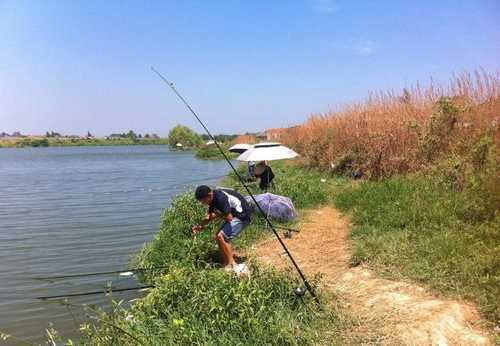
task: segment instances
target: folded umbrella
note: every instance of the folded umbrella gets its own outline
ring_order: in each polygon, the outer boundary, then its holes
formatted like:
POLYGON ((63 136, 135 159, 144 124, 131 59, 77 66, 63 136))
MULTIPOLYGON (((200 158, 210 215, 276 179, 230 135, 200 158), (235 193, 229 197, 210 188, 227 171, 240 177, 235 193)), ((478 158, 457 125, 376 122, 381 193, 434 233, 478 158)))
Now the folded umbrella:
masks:
MULTIPOLYGON (((283 196, 277 195, 270 193, 255 195, 255 199, 264 213, 269 217, 283 222, 293 221, 297 216, 296 210, 290 198, 283 196)), ((250 202, 253 204, 253 201, 250 202)))

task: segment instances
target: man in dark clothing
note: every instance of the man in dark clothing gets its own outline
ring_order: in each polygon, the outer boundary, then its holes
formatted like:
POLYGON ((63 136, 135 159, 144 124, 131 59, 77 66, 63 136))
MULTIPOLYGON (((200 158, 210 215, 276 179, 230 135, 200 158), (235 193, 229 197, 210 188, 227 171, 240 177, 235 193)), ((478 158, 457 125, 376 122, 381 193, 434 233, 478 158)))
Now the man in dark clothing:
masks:
POLYGON ((263 190, 267 190, 268 188, 271 184, 275 176, 271 168, 265 162, 261 162, 256 166, 255 171, 255 176, 260 179, 259 187, 263 190))
POLYGON ((241 270, 236 263, 234 259, 234 252, 229 242, 234 238, 250 223, 252 210, 245 198, 235 191, 227 189, 210 189, 208 186, 202 185, 195 190, 195 196, 198 201, 209 206, 207 216, 201 221, 200 225, 193 226, 192 231, 195 234, 202 231, 205 225, 215 219, 220 217, 224 220, 214 236, 222 255, 223 267, 235 270, 237 273, 241 270))

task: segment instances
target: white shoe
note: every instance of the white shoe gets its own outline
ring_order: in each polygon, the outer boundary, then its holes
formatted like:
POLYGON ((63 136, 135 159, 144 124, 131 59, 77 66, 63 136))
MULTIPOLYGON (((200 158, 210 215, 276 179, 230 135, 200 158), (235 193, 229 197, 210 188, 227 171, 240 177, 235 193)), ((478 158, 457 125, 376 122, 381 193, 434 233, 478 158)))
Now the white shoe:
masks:
POLYGON ((242 264, 235 264, 232 266, 234 273, 238 276, 249 276, 250 272, 248 266, 244 263, 240 263, 242 264))

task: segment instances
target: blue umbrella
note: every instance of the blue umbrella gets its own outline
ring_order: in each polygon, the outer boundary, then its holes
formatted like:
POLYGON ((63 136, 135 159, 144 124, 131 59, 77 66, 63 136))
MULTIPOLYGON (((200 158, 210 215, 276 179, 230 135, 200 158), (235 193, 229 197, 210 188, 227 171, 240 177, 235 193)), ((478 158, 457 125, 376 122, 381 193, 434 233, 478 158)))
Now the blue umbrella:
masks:
MULTIPOLYGON (((290 198, 270 193, 255 195, 255 199, 263 211, 268 217, 281 221, 286 222, 291 221, 297 217, 297 213, 292 202, 290 198)), ((253 204, 253 201, 247 197, 247 200, 253 204)))

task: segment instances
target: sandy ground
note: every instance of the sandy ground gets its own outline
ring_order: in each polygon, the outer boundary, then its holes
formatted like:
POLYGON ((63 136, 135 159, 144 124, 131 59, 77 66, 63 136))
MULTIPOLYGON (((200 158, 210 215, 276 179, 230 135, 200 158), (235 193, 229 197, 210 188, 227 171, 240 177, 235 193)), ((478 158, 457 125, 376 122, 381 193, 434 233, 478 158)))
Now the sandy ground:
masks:
MULTIPOLYGON (((344 336, 347 342, 355 344, 410 345, 493 345, 493 338, 482 327, 484 323, 473 306, 459 301, 444 299, 434 295, 424 288, 411 283, 387 280, 379 277, 371 270, 363 266, 349 268, 350 255, 348 237, 350 226, 348 220, 332 207, 323 207, 319 209, 307 211, 300 226, 301 232, 285 240, 292 253, 303 270, 309 277, 318 272, 322 274, 323 285, 332 290, 343 306, 347 308, 358 321, 352 330, 344 336)), ((287 268, 291 264, 278 243, 274 238, 258 243, 252 250, 258 261, 280 268, 287 268)))

